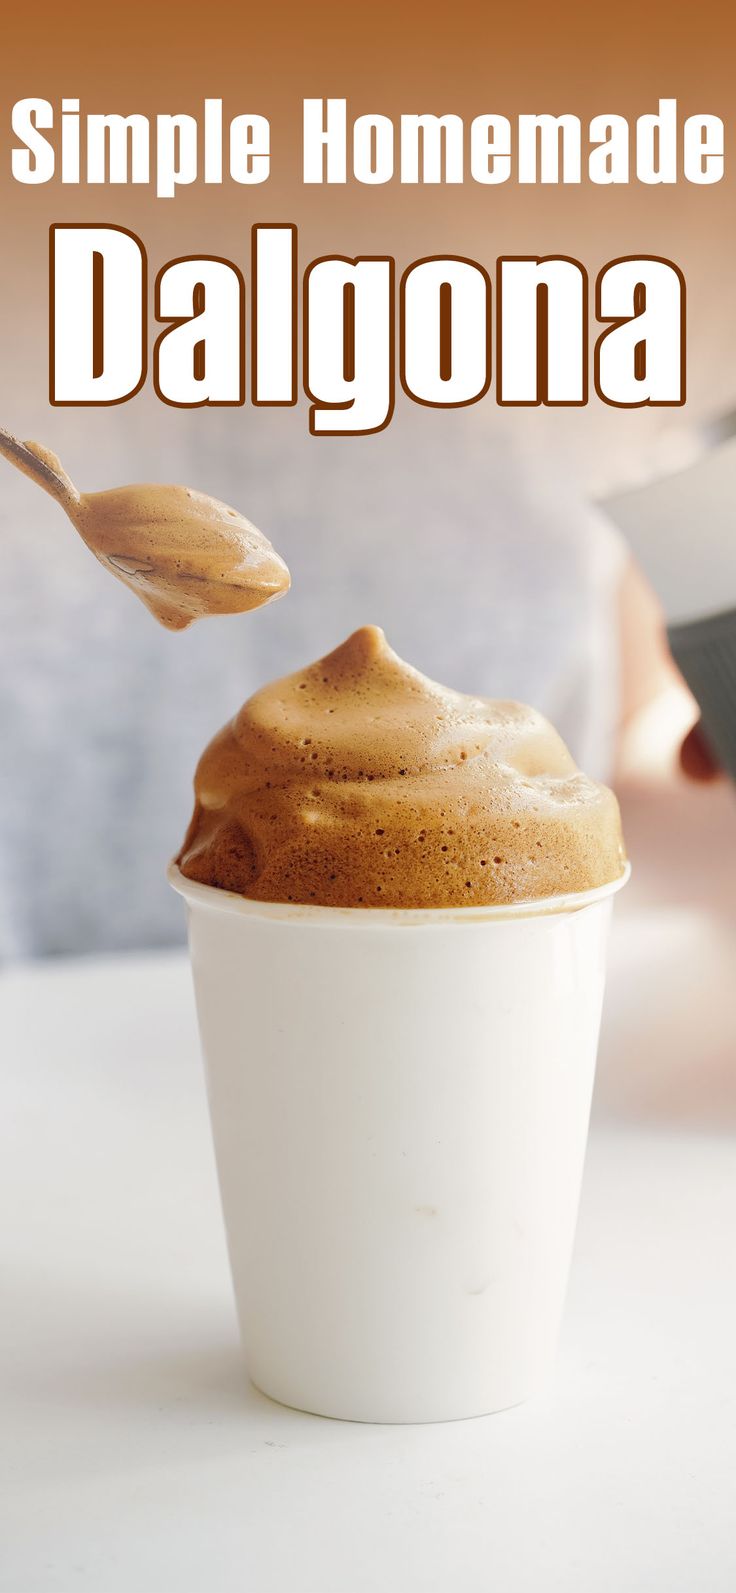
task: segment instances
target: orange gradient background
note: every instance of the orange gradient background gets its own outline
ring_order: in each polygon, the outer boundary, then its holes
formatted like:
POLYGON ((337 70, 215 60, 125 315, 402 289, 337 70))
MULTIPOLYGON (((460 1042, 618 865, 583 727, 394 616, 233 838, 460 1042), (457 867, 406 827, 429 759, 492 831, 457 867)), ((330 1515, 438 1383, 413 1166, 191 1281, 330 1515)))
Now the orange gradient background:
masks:
MULTIPOLYGON (((4 24, 2 64, 2 198, 5 224, 1 271, 0 352, 3 375, 3 419, 14 429, 41 428, 48 384, 47 230, 51 221, 96 220, 131 226, 146 243, 153 274, 167 258, 200 250, 230 256, 247 271, 248 230, 255 221, 290 220, 299 225, 301 266, 318 253, 392 252, 400 267, 426 253, 458 252, 478 259, 492 272, 499 253, 568 253, 583 260, 593 276, 606 260, 623 253, 659 253, 678 262, 688 282, 688 389, 690 410, 703 416, 733 402, 736 388, 726 353, 734 332, 733 258, 736 229, 729 160, 736 19, 728 3, 657 4, 646 11, 631 0, 613 6, 524 6, 501 11, 462 1, 456 4, 284 5, 250 11, 215 0, 205 6, 133 3, 111 10, 80 0, 61 9, 45 0, 33 12, 16 10, 4 24), (301 179, 301 111, 306 96, 347 98, 349 115, 456 112, 468 120, 485 110, 506 114, 575 112, 585 122, 596 113, 616 112, 630 118, 656 110, 659 97, 676 97, 680 115, 714 112, 726 122, 726 177, 716 186, 593 186, 482 187, 470 179, 461 187, 362 186, 304 188, 301 179), (205 96, 223 98, 226 118, 251 109, 271 119, 271 178, 261 186, 182 186, 173 200, 159 200, 150 188, 65 186, 57 177, 47 185, 23 188, 10 176, 11 106, 28 94, 50 99, 59 115, 62 96, 79 98, 83 112, 200 112, 205 96)), ((589 413, 521 414, 511 423, 587 437, 619 454, 658 426, 657 413, 608 411, 593 398, 589 413)), ((282 417, 284 427, 307 425, 303 405, 282 417)), ((483 404, 493 422, 494 386, 483 404)), ((248 407, 248 426, 258 427, 259 414, 248 407)), ((133 403, 156 405, 149 390, 133 403)))

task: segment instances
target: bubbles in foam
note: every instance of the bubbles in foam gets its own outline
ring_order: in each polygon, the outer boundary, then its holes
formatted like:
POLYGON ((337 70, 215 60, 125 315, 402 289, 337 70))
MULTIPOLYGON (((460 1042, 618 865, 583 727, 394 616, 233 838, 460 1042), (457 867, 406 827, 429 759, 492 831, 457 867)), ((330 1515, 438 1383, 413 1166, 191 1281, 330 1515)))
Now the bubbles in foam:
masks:
POLYGON ((191 879, 258 899, 346 906, 419 907, 498 904, 585 890, 617 878, 625 865, 618 806, 612 792, 581 775, 562 740, 542 716, 521 704, 465 696, 432 682, 398 658, 376 627, 363 627, 323 660, 256 693, 205 750, 195 777, 195 810, 178 863, 191 879))

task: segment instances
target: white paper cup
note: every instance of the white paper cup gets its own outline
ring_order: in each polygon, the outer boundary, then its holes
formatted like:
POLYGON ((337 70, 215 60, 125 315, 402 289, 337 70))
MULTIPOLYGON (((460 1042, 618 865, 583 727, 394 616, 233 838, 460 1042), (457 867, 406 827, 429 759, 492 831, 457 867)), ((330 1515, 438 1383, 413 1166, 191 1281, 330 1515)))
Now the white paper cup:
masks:
POLYGON ((172 864, 168 877, 187 902, 191 953, 218 1169, 236 1295, 250 1377, 263 1392, 288 1405, 327 1416, 374 1422, 430 1422, 476 1416, 520 1403, 542 1385, 553 1363, 574 1235, 597 1046, 612 895, 627 878, 588 893, 511 907, 389 911, 264 904, 191 882, 172 864))

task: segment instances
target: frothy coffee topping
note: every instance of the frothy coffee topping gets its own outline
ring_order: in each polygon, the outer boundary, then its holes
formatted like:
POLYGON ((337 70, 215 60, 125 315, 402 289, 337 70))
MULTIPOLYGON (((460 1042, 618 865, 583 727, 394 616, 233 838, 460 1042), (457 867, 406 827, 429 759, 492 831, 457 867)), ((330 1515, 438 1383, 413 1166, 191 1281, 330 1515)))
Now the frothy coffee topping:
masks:
POLYGON ((79 494, 55 455, 35 442, 22 443, 0 430, 0 452, 59 501, 86 544, 105 567, 135 593, 166 628, 181 630, 203 615, 244 612, 261 606, 289 589, 289 570, 264 536, 236 510, 210 496, 183 486, 135 485, 89 494, 79 494))
POLYGON ((178 862, 187 878, 260 900, 354 907, 432 907, 510 903, 592 888, 620 877, 625 861, 618 807, 613 792, 582 775, 560 737, 540 714, 518 703, 469 697, 435 684, 397 657, 378 628, 364 627, 324 659, 257 692, 208 746, 195 773, 195 810, 178 862))

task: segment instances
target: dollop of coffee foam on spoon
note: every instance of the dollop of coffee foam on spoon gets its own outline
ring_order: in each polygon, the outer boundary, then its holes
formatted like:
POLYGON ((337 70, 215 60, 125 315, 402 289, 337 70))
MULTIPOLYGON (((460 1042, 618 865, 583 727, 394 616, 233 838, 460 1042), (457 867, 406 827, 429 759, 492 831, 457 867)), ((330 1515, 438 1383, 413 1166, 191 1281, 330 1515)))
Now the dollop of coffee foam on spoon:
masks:
POLYGON ((430 681, 393 653, 380 629, 365 626, 324 659, 257 692, 206 749, 195 774, 195 810, 178 862, 187 878, 260 900, 351 907, 416 908, 510 903, 587 890, 619 878, 625 866, 619 811, 613 792, 582 775, 560 737, 541 715, 522 704, 465 696, 430 681))
POLYGON ((289 590, 289 570, 265 537, 236 510, 205 494, 179 485, 137 485, 80 495, 54 454, 34 442, 21 442, 0 429, 0 452, 59 502, 87 546, 111 573, 129 587, 167 629, 183 629, 203 615, 246 612, 266 604, 289 590))

